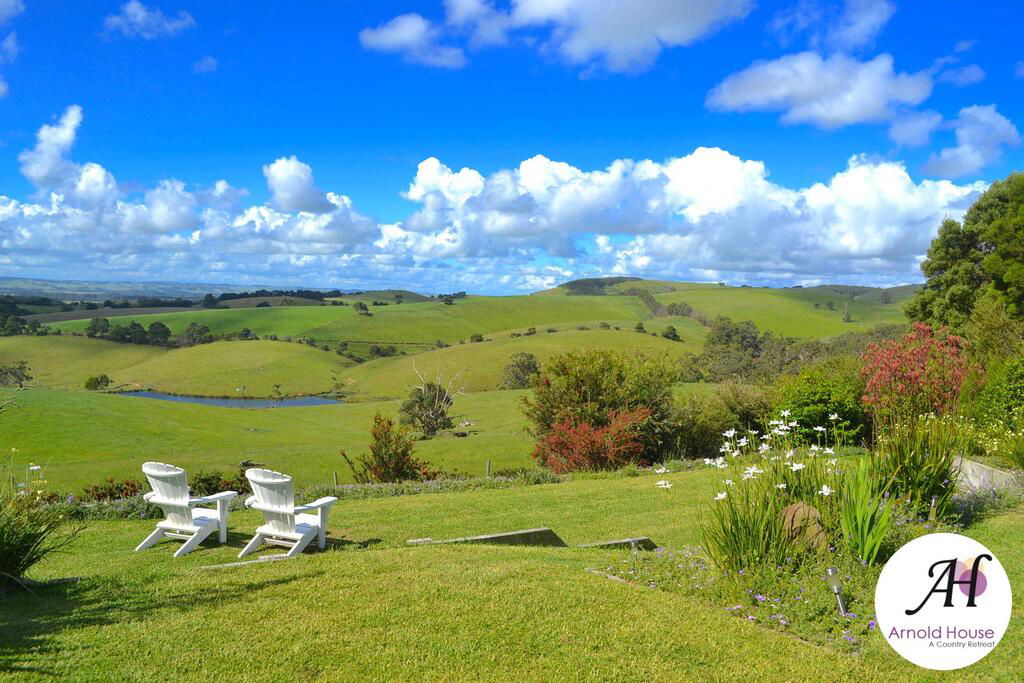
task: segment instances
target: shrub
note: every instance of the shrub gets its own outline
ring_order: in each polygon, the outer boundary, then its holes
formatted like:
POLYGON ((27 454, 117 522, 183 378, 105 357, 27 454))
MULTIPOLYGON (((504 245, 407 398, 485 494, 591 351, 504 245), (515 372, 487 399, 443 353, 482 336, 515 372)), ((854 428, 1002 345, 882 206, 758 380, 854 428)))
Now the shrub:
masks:
POLYGON ((478 333, 470 334, 469 341, 472 343, 476 343, 483 342, 484 338, 482 334, 478 333))
POLYGON ((371 483, 398 482, 412 480, 427 480, 436 478, 441 472, 431 470, 428 463, 416 459, 413 454, 414 444, 408 430, 396 425, 394 421, 378 413, 374 416, 371 431, 371 442, 368 447, 369 453, 359 457, 354 464, 343 449, 340 454, 351 470, 357 483, 371 483))
POLYGON ((948 328, 935 329, 923 323, 915 323, 912 332, 899 339, 869 345, 863 357, 865 364, 862 372, 866 382, 864 400, 872 409, 876 416, 915 415, 930 412, 942 415, 954 412, 958 403, 961 386, 969 373, 981 370, 969 362, 965 353, 965 339, 948 333, 948 328))
POLYGON ((8 365, 0 364, 0 386, 13 386, 19 388, 23 388, 25 384, 33 380, 29 368, 26 361, 21 361, 8 365))
POLYGON ((529 431, 538 442, 550 434, 558 423, 566 423, 575 428, 585 424, 596 430, 610 425, 614 415, 646 409, 647 414, 635 428, 643 446, 642 459, 652 462, 662 459, 672 445, 671 425, 672 409, 671 376, 664 362, 639 354, 633 355, 607 350, 565 351, 546 362, 541 375, 534 383, 532 395, 522 399, 523 410, 530 423, 529 431))
POLYGON ((101 375, 89 377, 84 384, 84 389, 92 391, 101 390, 107 388, 111 382, 110 378, 104 374, 99 374, 101 375))
POLYGON ((1024 428, 1024 356, 1019 356, 1010 360, 991 373, 985 386, 981 389, 973 403, 971 412, 983 424, 1001 424, 1010 428, 1019 427, 1024 428))
POLYGON ((140 495, 143 493, 144 487, 143 483, 139 481, 130 479, 126 479, 122 481, 116 481, 112 478, 108 478, 104 483, 87 487, 84 492, 84 496, 87 500, 96 501, 105 501, 122 499, 140 495))
POLYGON ((852 438, 867 437, 870 432, 870 416, 862 400, 866 386, 861 373, 861 364, 854 356, 841 356, 828 359, 804 369, 796 376, 783 376, 775 384, 776 410, 789 410, 793 420, 799 423, 798 431, 805 440, 815 440, 814 426, 826 426, 843 429, 847 436, 852 438), (831 419, 835 415, 839 419, 831 419))
POLYGON ((673 341, 681 341, 677 331, 675 327, 669 324, 662 333, 661 336, 666 339, 673 341))
POLYGON ((637 429, 650 415, 650 411, 644 407, 633 411, 610 413, 607 425, 598 428, 587 422, 575 424, 566 419, 556 423, 550 432, 537 443, 532 455, 541 464, 557 474, 583 470, 590 471, 616 469, 631 463, 646 464, 641 458, 644 449, 637 429))
POLYGON ((207 471, 200 469, 196 469, 190 476, 188 482, 190 494, 194 496, 207 496, 222 492, 221 483, 224 479, 221 473, 217 471, 207 471))
POLYGON ((454 426, 452 419, 448 416, 448 411, 453 404, 453 397, 446 388, 435 382, 426 382, 411 391, 407 400, 403 402, 399 410, 400 419, 403 424, 416 425, 427 438, 433 437, 440 430, 449 429, 454 426))
POLYGON ((534 379, 540 372, 540 365, 535 355, 530 353, 515 353, 504 369, 502 381, 498 388, 505 389, 521 389, 529 387, 534 379))
POLYGON ((769 397, 764 391, 756 387, 732 383, 721 384, 712 395, 691 394, 683 397, 676 406, 673 417, 674 446, 677 453, 686 458, 699 458, 718 453, 723 433, 731 429, 746 430, 758 425, 771 408, 769 397))

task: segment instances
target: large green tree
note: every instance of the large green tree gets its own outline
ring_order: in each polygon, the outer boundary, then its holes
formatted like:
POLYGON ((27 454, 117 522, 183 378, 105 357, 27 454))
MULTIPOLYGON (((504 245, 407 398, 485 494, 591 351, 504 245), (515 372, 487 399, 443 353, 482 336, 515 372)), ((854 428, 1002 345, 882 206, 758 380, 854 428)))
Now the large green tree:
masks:
POLYGON ((949 219, 944 220, 921 266, 927 281, 906 307, 907 315, 914 320, 948 326, 956 330, 963 329, 981 295, 988 290, 994 291, 1013 317, 1024 317, 1024 174, 1014 173, 1004 180, 994 183, 968 210, 962 223, 949 219))

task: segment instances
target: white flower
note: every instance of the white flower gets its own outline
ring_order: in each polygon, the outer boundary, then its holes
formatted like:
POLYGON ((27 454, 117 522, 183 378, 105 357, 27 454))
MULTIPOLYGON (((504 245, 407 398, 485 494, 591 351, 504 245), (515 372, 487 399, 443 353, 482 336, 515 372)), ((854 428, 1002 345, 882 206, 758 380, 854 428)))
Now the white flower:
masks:
POLYGON ((737 450, 736 450, 731 453, 731 454, 733 457, 737 457, 741 455, 741 451, 737 450))
POLYGON ((715 464, 715 462, 710 458, 706 458, 706 456, 703 460, 704 464, 708 465, 710 466, 715 464))
POLYGON ((840 419, 839 415, 834 413, 830 414, 828 419, 831 421, 836 421, 840 419))
POLYGON ((765 433, 767 434, 762 435, 761 438, 764 441, 770 440, 771 436, 772 435, 765 433))
POLYGON ((719 449, 719 452, 724 453, 729 451, 730 449, 730 444, 726 443, 727 444, 723 444, 719 449))
POLYGON ((816 493, 824 496, 828 496, 835 491, 826 484, 816 493))
POLYGON ((816 445, 810 445, 809 449, 811 453, 815 453, 820 450, 820 447, 816 445))
POLYGON ((782 410, 780 414, 781 414, 782 417, 789 417, 791 414, 792 413, 788 410, 782 410))
POLYGON ((727 486, 731 486, 734 485, 734 481, 731 479, 725 479, 724 482, 727 486))
POLYGON ((759 447, 758 449, 760 453, 764 453, 769 451, 771 450, 770 446, 766 443, 762 443, 759 447))
POLYGON ((746 437, 742 437, 737 443, 737 445, 741 447, 745 446, 748 444, 748 440, 746 437))
POLYGON ((798 422, 794 421, 790 421, 788 426, 794 428, 798 426, 798 422))
POLYGON ((837 459, 833 458, 828 460, 828 465, 836 465, 837 461, 837 459))
POLYGON ((795 456, 795 451, 793 450, 788 450, 785 455, 786 459, 790 459, 795 456))
POLYGON ((722 435, 729 439, 731 439, 735 436, 736 432, 736 430, 734 429, 730 429, 725 432, 722 433, 722 435))
POLYGON ((787 484, 785 483, 781 483, 776 485, 776 488, 781 490, 787 488, 787 484))
POLYGON ((793 463, 790 465, 790 469, 794 472, 801 470, 805 468, 805 464, 801 463, 793 463))
POLYGON ((826 427, 818 425, 820 426, 818 426, 813 427, 814 431, 822 432, 826 432, 826 427))
POLYGON ((834 449, 830 447, 824 449, 823 453, 830 455, 834 454, 834 449))
POLYGON ((29 470, 34 471, 36 471, 41 470, 41 466, 37 465, 30 465, 29 470))
POLYGON ((14 447, 13 447, 10 449, 12 454, 17 453, 18 451, 18 449, 14 447))
POLYGON ((667 489, 671 489, 672 485, 670 481, 664 480, 659 480, 655 485, 660 488, 667 489))
POLYGON ((718 492, 715 497, 715 500, 718 501, 724 500, 727 496, 727 492, 718 492))
POLYGON ((724 460, 724 459, 720 457, 716 463, 716 467, 720 469, 724 469, 728 467, 728 465, 724 460))
POLYGON ((668 473, 668 469, 662 466, 655 469, 654 472, 658 474, 663 474, 668 473))
POLYGON ((742 479, 749 479, 753 478, 758 474, 763 473, 763 471, 755 465, 746 468, 743 475, 742 479))

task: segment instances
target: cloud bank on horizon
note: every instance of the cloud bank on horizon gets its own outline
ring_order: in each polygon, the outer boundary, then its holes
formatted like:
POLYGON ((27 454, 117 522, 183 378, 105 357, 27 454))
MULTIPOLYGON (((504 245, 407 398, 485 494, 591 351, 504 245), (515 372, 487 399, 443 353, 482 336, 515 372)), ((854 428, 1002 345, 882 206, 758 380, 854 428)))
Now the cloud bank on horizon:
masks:
MULTIPOLYGON (((711 145, 668 151, 663 159, 617 159, 601 168, 587 169, 540 154, 510 161, 500 170, 454 169, 435 156, 421 160, 407 187, 391 190, 414 206, 400 221, 376 219, 341 188, 320 187, 310 166, 295 153, 269 159, 262 167, 267 201, 251 201, 249 190, 221 178, 208 187, 171 176, 145 189, 120 181, 100 162, 74 160, 74 145, 84 133, 84 107, 70 103, 17 157, 21 174, 35 190, 25 198, 0 195, 0 267, 5 273, 60 276, 70 267, 107 279, 169 279, 313 286, 401 286, 433 291, 461 289, 484 292, 537 290, 571 278, 623 274, 662 278, 761 284, 821 283, 899 284, 920 280, 918 265, 943 218, 959 218, 988 184, 973 177, 1022 141, 1014 123, 994 103, 968 104, 950 117, 927 105, 938 88, 965 89, 986 79, 986 70, 967 60, 974 43, 964 40, 923 70, 901 69, 890 52, 873 53, 876 40, 898 9, 890 0, 848 0, 840 5, 812 0, 797 0, 772 15, 765 30, 788 53, 724 74, 703 99, 707 114, 738 117, 749 111, 778 117, 779 124, 834 131, 852 126, 879 126, 898 149, 924 148, 938 131, 951 132, 955 145, 934 148, 922 169, 930 178, 915 179, 903 161, 852 152, 845 169, 799 187, 772 182, 768 165, 711 145)), ((752 0, 637 0, 631 3, 597 3, 586 0, 443 0, 441 20, 408 11, 362 29, 357 36, 361 48, 425 68, 458 72, 485 50, 528 49, 578 71, 581 77, 628 78, 649 70, 662 52, 707 40, 754 12, 752 0)), ((101 21, 103 39, 166 40, 198 28, 193 15, 129 0, 101 21)), ((14 31, 0 42, 0 64, 14 62, 20 48, 14 31)), ((0 0, 0 25, 24 12, 22 0, 0 0)), ((207 54, 190 66, 206 78, 218 71, 219 60, 207 54)), ((0 76, 0 98, 9 88, 0 76)))
POLYGON ((101 163, 73 161, 71 151, 85 117, 81 108, 72 104, 55 123, 39 128, 34 146, 20 153, 21 172, 37 189, 36 199, 25 201, 0 195, 0 264, 11 270, 28 266, 60 272, 71 261, 109 277, 129 275, 194 279, 201 273, 236 282, 303 282, 309 273, 352 273, 353 281, 401 283, 435 289, 437 283, 459 284, 478 290, 544 288, 571 277, 618 274, 756 282, 816 282, 837 276, 849 282, 899 283, 912 279, 937 225, 947 216, 959 217, 986 185, 982 181, 960 185, 948 180, 913 180, 901 163, 853 157, 845 170, 803 189, 772 184, 764 162, 742 159, 722 149, 704 147, 662 161, 619 159, 602 169, 586 170, 539 155, 485 176, 471 167, 455 171, 433 157, 421 162, 404 195, 419 207, 399 223, 382 223, 359 212, 350 197, 318 187, 311 167, 294 156, 278 158, 262 168, 271 198, 267 203, 245 205, 246 192, 221 179, 211 187, 194 188, 173 177, 141 192, 126 192, 101 163))

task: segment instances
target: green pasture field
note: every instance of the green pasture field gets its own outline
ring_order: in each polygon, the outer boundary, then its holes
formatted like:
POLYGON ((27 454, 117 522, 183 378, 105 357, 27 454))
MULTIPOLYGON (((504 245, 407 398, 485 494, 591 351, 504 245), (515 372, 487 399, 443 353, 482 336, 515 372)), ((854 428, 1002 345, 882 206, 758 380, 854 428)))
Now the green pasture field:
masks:
MULTIPOLYGON (((88 392, 32 389, 18 392, 0 391, 0 398, 11 397, 17 404, 3 412, 0 436, 0 455, 15 447, 14 462, 19 467, 32 463, 44 465, 46 479, 58 490, 79 492, 84 487, 111 477, 141 479, 141 463, 152 459, 194 469, 233 471, 241 460, 252 460, 294 475, 304 484, 327 484, 337 471, 340 481, 351 481, 349 470, 337 453, 344 448, 352 456, 365 451, 373 415, 377 412, 396 417, 399 401, 389 401, 267 409, 236 409, 88 392)), ((490 459, 493 469, 532 466, 530 441, 518 402, 524 391, 502 391, 459 396, 450 414, 458 421, 471 420, 466 439, 445 435, 416 443, 417 456, 447 470, 482 476, 490 459)))
POLYGON ((353 366, 342 372, 346 390, 360 396, 381 397, 405 397, 418 382, 417 371, 426 379, 433 381, 440 377, 445 385, 454 377, 453 388, 463 387, 470 391, 496 390, 502 381, 504 368, 515 353, 532 353, 543 363, 556 354, 567 350, 608 349, 643 352, 653 356, 662 355, 674 360, 687 351, 699 353, 706 330, 693 321, 685 321, 676 328, 684 341, 675 342, 656 336, 635 333, 632 329, 611 330, 591 329, 586 331, 572 330, 548 333, 543 330, 534 335, 515 338, 505 337, 478 343, 457 344, 449 347, 415 355, 384 358, 353 366))
MULTIPOLYGON (((207 325, 214 334, 226 334, 248 328, 255 334, 314 338, 320 341, 349 341, 383 343, 417 342, 432 343, 438 340, 452 343, 476 333, 484 334, 564 323, 595 324, 603 321, 642 320, 647 312, 637 299, 630 297, 520 297, 467 297, 450 306, 435 301, 371 307, 372 316, 359 316, 351 306, 307 306, 233 309, 229 310, 200 310, 177 313, 136 316, 111 321, 125 324, 133 319, 146 326, 158 320, 168 325, 174 334, 180 334, 192 321, 207 325)), ((53 327, 68 331, 83 331, 89 322, 80 320, 55 323, 53 327)))
POLYGON ((69 335, 51 336, 42 337, 17 336, 0 338, 0 364, 27 360, 36 384, 53 388, 82 389, 86 378, 103 373, 111 378, 111 390, 152 390, 185 395, 240 397, 243 386, 247 397, 270 397, 275 384, 280 384, 283 395, 308 395, 329 392, 333 386, 332 374, 347 368, 352 362, 331 351, 327 352, 303 344, 257 340, 219 342, 177 349, 119 343, 69 335))
MULTIPOLYGON (((701 511, 714 490, 716 472, 700 471, 665 475, 675 486, 668 491, 654 487, 655 476, 582 478, 553 485, 339 502, 332 511, 328 550, 308 552, 299 559, 208 571, 198 567, 231 562, 261 519, 253 512, 232 513, 228 545, 205 544, 183 559, 171 558, 177 544, 171 540, 138 554, 131 550, 153 528, 153 520, 92 522, 72 547, 32 570, 33 579, 81 577, 77 583, 54 584, 3 598, 0 611, 0 672, 17 681, 42 677, 84 680, 383 680, 868 680, 948 680, 950 674, 917 669, 894 653, 875 629, 862 642, 860 654, 846 654, 750 623, 708 599, 618 582, 586 571, 620 564, 630 556, 622 551, 488 546, 407 546, 404 541, 549 526, 571 544, 641 535, 674 548, 697 543, 701 511)), ((1018 510, 993 517, 971 528, 971 534, 999 556, 1014 586, 1024 581, 1024 515, 1018 510)), ((1024 608, 1018 600, 1003 642, 981 662, 954 675, 959 680, 1015 680, 1024 657, 1024 608)), ((824 581, 809 590, 828 590, 824 581)))

